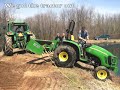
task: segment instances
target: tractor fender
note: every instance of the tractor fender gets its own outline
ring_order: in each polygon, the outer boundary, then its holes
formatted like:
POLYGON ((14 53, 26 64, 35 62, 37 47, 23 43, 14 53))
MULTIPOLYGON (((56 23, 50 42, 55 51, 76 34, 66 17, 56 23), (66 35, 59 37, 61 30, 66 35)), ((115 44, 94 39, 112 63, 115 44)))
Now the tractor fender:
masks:
POLYGON ((15 34, 12 32, 7 32, 6 34, 7 36, 11 36, 15 34))
POLYGON ((80 49, 81 45, 74 41, 69 41, 65 40, 61 43, 67 45, 68 45, 74 48, 76 52, 77 56, 78 61, 79 60, 81 52, 81 47, 80 49))

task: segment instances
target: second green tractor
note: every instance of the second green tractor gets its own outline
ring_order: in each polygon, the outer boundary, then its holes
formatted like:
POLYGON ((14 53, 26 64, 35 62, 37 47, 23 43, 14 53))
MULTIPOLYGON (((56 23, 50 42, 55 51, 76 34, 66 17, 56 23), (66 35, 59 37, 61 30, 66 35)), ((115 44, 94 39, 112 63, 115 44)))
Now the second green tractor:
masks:
POLYGON ((4 43, 3 50, 5 55, 12 55, 13 54, 13 50, 14 48, 25 49, 26 45, 30 40, 30 38, 35 38, 34 34, 30 32, 28 24, 22 21, 8 21, 8 22, 4 29, 6 32, 4 39, 4 43))
POLYGON ((92 44, 87 44, 83 41, 84 44, 82 46, 79 42, 75 42, 72 38, 73 38, 73 32, 75 24, 76 23, 72 20, 69 25, 69 28, 67 30, 67 39, 62 41, 60 45, 58 46, 54 52, 54 60, 57 66, 62 67, 73 67, 77 61, 80 61, 87 64, 93 65, 95 69, 94 68, 95 72, 94 74, 95 78, 96 78, 100 80, 107 80, 105 79, 110 78, 110 72, 109 72, 110 70, 115 72, 115 74, 118 70, 118 65, 117 67, 118 62, 118 58, 111 53, 105 49, 99 46, 92 44))

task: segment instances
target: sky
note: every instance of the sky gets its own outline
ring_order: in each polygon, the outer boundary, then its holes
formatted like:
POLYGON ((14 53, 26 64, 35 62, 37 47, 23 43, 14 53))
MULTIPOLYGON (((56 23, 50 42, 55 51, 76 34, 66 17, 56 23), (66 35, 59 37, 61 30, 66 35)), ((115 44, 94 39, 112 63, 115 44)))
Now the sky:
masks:
POLYGON ((0 8, 7 8, 13 11, 16 18, 20 18, 25 19, 27 17, 34 16, 35 14, 47 12, 49 10, 51 10, 57 13, 58 15, 62 9, 69 9, 82 6, 83 5, 89 8, 90 7, 92 7, 96 10, 94 11, 97 12, 101 14, 119 14, 120 12, 120 0, 0 0, 0 8), (51 8, 44 5, 49 5, 50 7, 50 5, 54 8, 51 8), (53 5, 55 6, 52 6, 53 5))

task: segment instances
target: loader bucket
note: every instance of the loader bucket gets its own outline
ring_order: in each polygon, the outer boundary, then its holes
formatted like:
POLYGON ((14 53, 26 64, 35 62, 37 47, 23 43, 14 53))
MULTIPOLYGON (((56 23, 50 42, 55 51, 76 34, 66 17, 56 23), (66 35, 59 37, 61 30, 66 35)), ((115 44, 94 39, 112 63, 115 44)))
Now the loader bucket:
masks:
POLYGON ((26 48, 26 50, 28 50, 36 54, 42 54, 44 50, 45 49, 41 46, 43 45, 41 45, 36 41, 32 39, 27 43, 26 48))

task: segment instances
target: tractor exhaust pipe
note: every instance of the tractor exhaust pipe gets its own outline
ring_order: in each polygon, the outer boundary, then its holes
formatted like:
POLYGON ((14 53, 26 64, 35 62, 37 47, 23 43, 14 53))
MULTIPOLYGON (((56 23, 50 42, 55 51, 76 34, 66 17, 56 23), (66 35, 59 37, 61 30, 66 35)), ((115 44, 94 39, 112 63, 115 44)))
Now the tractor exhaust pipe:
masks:
POLYGON ((73 20, 71 20, 69 24, 69 26, 67 30, 66 31, 67 35, 67 39, 72 39, 74 27, 75 27, 75 21, 73 20))

